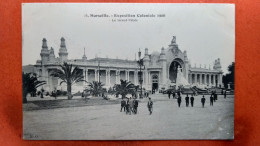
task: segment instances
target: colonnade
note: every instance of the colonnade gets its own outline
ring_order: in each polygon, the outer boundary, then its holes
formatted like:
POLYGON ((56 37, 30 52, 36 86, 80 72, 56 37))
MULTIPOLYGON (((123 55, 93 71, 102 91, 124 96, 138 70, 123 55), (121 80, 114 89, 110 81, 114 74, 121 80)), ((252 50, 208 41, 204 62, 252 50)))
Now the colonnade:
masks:
MULTIPOLYGON (((94 78, 92 80, 96 81, 100 81, 102 76, 102 78, 105 77, 105 83, 104 81, 105 86, 113 86, 114 83, 111 84, 111 77, 115 76, 115 82, 116 84, 120 83, 120 79, 126 80, 131 82, 136 85, 139 84, 139 80, 138 73, 140 71, 134 70, 129 70, 111 69, 99 69, 101 70, 95 69, 85 69, 84 67, 83 72, 84 80, 86 80, 88 82, 90 80, 89 75, 90 71, 94 72, 94 78), (131 80, 130 78, 131 75, 131 80), (100 74, 100 78, 99 76, 100 74)), ((143 76, 142 74, 142 78, 144 78, 143 76)))
POLYGON ((214 86, 218 85, 216 86, 222 85, 222 74, 214 73, 190 73, 188 76, 188 80, 190 84, 196 84, 203 85, 214 86))

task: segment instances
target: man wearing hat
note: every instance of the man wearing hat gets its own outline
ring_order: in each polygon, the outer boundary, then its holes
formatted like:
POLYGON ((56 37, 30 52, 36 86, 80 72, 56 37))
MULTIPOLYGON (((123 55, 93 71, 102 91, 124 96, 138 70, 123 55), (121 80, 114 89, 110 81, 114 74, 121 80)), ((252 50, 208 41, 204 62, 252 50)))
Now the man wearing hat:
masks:
POLYGON ((150 116, 152 114, 153 106, 153 102, 149 96, 149 100, 147 104, 148 110, 150 112, 150 116))

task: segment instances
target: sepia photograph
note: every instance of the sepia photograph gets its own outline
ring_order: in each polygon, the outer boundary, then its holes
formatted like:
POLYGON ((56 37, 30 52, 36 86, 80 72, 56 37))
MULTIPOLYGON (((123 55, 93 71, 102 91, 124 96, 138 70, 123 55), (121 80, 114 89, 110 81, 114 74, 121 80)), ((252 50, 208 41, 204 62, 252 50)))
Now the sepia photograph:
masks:
POLYGON ((22 3, 22 62, 23 116, 23 139, 28 140, 234 140, 234 88, 235 60, 235 4, 177 4, 115 3, 22 3))

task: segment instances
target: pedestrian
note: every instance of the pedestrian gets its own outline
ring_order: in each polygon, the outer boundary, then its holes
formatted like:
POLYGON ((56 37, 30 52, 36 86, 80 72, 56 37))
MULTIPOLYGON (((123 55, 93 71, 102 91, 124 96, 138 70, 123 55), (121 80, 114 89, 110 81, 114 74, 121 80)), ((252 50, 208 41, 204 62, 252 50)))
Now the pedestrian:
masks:
POLYGON ((134 113, 137 114, 138 104, 138 100, 134 99, 134 113))
POLYGON ((226 100, 226 91, 224 91, 224 97, 226 100))
POLYGON ((215 91, 214 93, 214 101, 215 103, 217 99, 217 95, 215 91))
POLYGON ((178 107, 180 107, 182 100, 180 95, 177 99, 178 105, 178 107))
POLYGON ((153 102, 149 96, 149 100, 147 104, 148 110, 150 113, 151 116, 153 109, 153 102))
POLYGON ((170 99, 171 93, 171 91, 169 90, 167 91, 168 95, 169 100, 170 99))
POLYGON ((83 96, 86 101, 87 98, 87 91, 85 89, 83 92, 83 96))
POLYGON ((129 105, 130 102, 128 98, 126 106, 126 114, 130 114, 131 116, 130 104, 129 105))
POLYGON ((206 100, 203 94, 203 97, 201 99, 202 106, 204 109, 204 105, 206 100))
POLYGON ((210 106, 214 106, 213 105, 214 98, 212 94, 210 97, 210 106))
POLYGON ((39 97, 44 98, 43 96, 43 93, 42 91, 40 95, 42 95, 39 97))
POLYGON ((120 111, 121 113, 123 108, 125 113, 126 108, 126 102, 123 98, 121 101, 121 109, 120 111))
POLYGON ((177 91, 177 92, 178 97, 182 96, 181 95, 180 91, 177 91))
POLYGON ((194 103, 194 98, 192 94, 190 98, 191 104, 192 108, 194 103))
POLYGON ((133 101, 131 97, 130 96, 129 105, 130 112, 133 112, 133 101))
POLYGON ((185 98, 186 103, 186 107, 190 106, 189 105, 189 97, 187 93, 187 96, 185 98))
POLYGON ((174 91, 172 93, 173 99, 174 99, 176 95, 174 91))
POLYGON ((57 99, 57 91, 55 90, 54 89, 53 94, 54 98, 57 99))

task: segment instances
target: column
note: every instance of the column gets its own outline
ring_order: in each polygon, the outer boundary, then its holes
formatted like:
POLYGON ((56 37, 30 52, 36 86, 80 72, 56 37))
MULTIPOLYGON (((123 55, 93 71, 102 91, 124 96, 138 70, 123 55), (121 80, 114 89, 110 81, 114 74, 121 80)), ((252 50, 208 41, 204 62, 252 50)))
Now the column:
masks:
POLYGON ((88 69, 86 69, 86 77, 85 78, 87 79, 85 79, 88 83, 88 69))
POLYGON ((127 80, 127 71, 125 69, 125 80, 127 80))
POLYGON ((118 72, 117 84, 120 83, 120 73, 121 73, 119 69, 118 72))
POLYGON ((129 75, 130 73, 130 71, 127 71, 127 80, 130 81, 129 75))
POLYGON ((53 89, 52 76, 50 76, 50 70, 47 70, 48 77, 49 85, 49 91, 51 92, 53 89))
POLYGON ((95 70, 95 81, 99 81, 97 79, 97 70, 95 68, 94 72, 95 70))
POLYGON ((207 85, 207 77, 205 73, 204 76, 204 85, 207 85))
POLYGON ((211 86, 211 74, 209 74, 209 86, 211 86))
POLYGON ((117 85, 118 81, 118 70, 115 70, 115 78, 116 76, 115 82, 117 85))
POLYGON ((107 78, 108 74, 108 72, 109 71, 105 70, 105 84, 107 87, 108 83, 108 76, 107 78))
POLYGON ((145 70, 145 87, 147 90, 148 84, 148 70, 145 70))
POLYGON ((215 74, 213 74, 213 85, 214 87, 216 83, 215 82, 215 74))
POLYGON ((85 68, 84 67, 83 72, 84 80, 83 85, 86 85, 87 77, 87 69, 85 68))
POLYGON ((134 71, 134 84, 137 85, 137 71, 134 71))
POLYGON ((220 74, 219 77, 219 86, 220 84, 222 88, 223 83, 222 82, 222 74, 220 74))
POLYGON ((194 84, 197 84, 197 74, 194 74, 195 76, 194 84))
POLYGON ((157 83, 161 84, 162 82, 161 71, 159 71, 159 78, 158 76, 159 82, 157 83))
POLYGON ((202 84, 202 74, 200 72, 200 84, 202 84))
POLYGON ((191 74, 188 74, 188 83, 191 84, 191 74))
POLYGON ((108 85, 111 86, 110 80, 111 76, 110 74, 111 72, 112 71, 108 70, 108 77, 107 75, 108 79, 108 85))
POLYGON ((150 84, 150 73, 151 72, 147 71, 148 73, 148 75, 147 79, 148 77, 147 84, 150 84))

